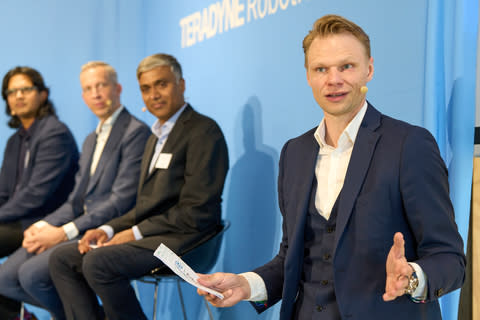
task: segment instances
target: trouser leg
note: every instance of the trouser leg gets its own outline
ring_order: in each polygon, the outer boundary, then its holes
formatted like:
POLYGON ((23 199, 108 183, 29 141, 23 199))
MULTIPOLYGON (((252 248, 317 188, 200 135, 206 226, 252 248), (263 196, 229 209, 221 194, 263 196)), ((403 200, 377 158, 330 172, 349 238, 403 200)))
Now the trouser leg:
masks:
POLYGON ((24 291, 44 308, 50 311, 56 320, 60 320, 65 319, 62 303, 55 287, 51 279, 49 271, 49 258, 52 252, 58 248, 73 242, 72 240, 70 242, 57 245, 37 255, 34 255, 20 266, 18 273, 19 281, 24 291))
POLYGON ((108 319, 124 320, 135 319, 147 319, 131 285, 131 280, 143 276, 151 270, 162 265, 161 261, 152 255, 154 251, 127 244, 99 248, 90 252, 85 256, 83 266, 83 273, 91 288, 93 288, 102 301, 105 312, 108 319))
POLYGON ((27 252, 24 248, 20 248, 13 253, 12 253, 4 263, 0 267, 0 319, 9 319, 14 317, 19 314, 21 301, 25 301, 32 304, 37 304, 23 289, 19 281, 19 270, 22 264, 29 259, 32 255, 27 252))
POLYGON ((49 264, 50 275, 62 302, 66 318, 70 320, 104 320, 104 313, 98 302, 97 296, 87 283, 82 272, 82 267, 84 255, 79 253, 76 243, 67 244, 55 249, 50 255, 49 264))

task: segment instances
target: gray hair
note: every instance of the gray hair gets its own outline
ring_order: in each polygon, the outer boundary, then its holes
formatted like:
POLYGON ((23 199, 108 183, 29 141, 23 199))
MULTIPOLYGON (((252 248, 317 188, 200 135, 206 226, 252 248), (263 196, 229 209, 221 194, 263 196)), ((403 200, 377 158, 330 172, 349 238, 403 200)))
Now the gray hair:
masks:
POLYGON ((136 75, 137 73, 137 79, 139 80, 143 72, 149 71, 157 67, 169 66, 172 72, 175 76, 177 84, 183 77, 181 65, 179 63, 173 56, 166 54, 153 54, 143 59, 139 64, 137 68, 136 75))

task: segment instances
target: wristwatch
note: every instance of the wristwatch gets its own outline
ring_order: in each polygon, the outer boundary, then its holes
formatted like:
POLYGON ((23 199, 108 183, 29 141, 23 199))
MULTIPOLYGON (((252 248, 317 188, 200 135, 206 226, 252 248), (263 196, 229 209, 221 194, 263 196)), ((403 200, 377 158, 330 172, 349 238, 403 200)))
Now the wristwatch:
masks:
POLYGON ((419 284, 419 281, 415 271, 414 271, 408 279, 408 284, 406 288, 404 293, 410 295, 410 297, 417 288, 419 284))

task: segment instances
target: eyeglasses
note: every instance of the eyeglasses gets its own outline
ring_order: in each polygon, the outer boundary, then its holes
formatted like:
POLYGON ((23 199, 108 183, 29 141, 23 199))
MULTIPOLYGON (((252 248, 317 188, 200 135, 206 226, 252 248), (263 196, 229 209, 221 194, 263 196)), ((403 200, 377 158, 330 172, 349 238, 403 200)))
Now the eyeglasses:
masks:
POLYGON ((28 87, 17 88, 7 89, 5 92, 5 93, 8 97, 12 97, 17 95, 18 92, 21 92, 23 96, 23 94, 29 93, 37 89, 36 86, 32 86, 28 87))

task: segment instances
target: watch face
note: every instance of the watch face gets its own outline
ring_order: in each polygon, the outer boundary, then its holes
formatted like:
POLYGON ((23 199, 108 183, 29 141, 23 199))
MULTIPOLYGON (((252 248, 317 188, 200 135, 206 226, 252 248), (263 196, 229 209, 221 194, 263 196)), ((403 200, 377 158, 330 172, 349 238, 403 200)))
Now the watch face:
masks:
POLYGON ((419 281, 417 276, 415 272, 414 271, 410 277, 409 276, 409 281, 406 289, 405 290, 405 294, 407 294, 412 295, 412 294, 417 288, 419 284, 419 281))

